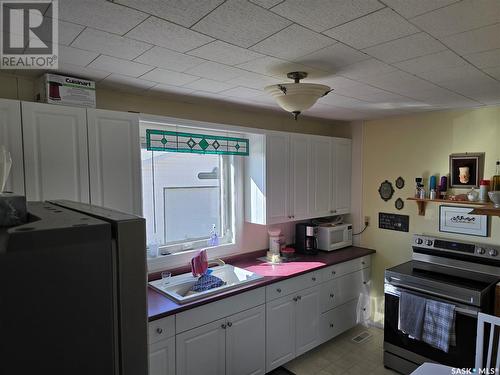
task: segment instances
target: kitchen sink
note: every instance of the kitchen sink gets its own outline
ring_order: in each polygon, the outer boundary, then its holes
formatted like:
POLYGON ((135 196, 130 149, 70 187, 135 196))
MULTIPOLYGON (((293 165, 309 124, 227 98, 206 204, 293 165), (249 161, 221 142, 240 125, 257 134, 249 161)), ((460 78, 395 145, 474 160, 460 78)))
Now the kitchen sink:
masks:
POLYGON ((219 287, 204 291, 198 292, 190 291, 191 287, 195 284, 198 279, 189 273, 171 277, 167 284, 162 279, 149 282, 149 285, 166 296, 178 303, 183 304, 212 295, 259 280, 262 276, 250 271, 227 264, 226 265, 209 268, 211 275, 215 276, 221 279, 225 284, 219 287))

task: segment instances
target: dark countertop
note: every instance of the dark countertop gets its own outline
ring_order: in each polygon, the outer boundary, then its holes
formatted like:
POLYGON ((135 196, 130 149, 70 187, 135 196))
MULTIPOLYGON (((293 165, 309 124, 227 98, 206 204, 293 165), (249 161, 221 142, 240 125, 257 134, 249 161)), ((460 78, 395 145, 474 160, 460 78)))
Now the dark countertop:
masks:
POLYGON ((320 251, 317 255, 301 255, 297 261, 275 265, 274 266, 257 260, 256 258, 265 254, 265 251, 256 252, 245 254, 236 258, 231 258, 227 259, 227 263, 237 267, 243 268, 265 277, 255 282, 214 295, 182 305, 178 304, 150 287, 148 287, 148 313, 149 321, 155 320, 231 296, 303 274, 308 272, 344 262, 367 255, 375 253, 375 250, 353 246, 339 250, 330 252, 324 252, 320 251))

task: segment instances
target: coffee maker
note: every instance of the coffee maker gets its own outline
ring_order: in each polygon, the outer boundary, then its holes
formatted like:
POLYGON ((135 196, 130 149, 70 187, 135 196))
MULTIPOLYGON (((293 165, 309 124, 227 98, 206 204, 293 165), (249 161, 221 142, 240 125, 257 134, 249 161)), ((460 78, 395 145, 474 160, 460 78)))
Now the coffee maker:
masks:
POLYGON ((296 225, 295 248, 297 253, 309 254, 313 255, 318 253, 317 245, 317 239, 318 227, 314 225, 305 223, 297 223, 296 225))

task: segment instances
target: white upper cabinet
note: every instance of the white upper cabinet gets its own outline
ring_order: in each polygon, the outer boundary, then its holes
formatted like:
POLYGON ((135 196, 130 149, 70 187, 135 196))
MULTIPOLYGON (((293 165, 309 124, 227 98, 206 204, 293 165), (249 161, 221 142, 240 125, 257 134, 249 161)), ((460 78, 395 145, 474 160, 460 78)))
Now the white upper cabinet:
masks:
POLYGON ((138 215, 142 215, 140 142, 139 133, 139 115, 134 113, 119 112, 95 109, 87 109, 89 153, 90 191, 90 200, 92 204, 138 215))
POLYGON ((308 162, 309 140, 307 135, 290 135, 290 205, 289 214, 291 220, 300 220, 308 218, 308 200, 303 198, 309 196, 309 169, 308 162))
POLYGON ((85 203, 89 203, 89 185, 86 112, 85 108, 79 108, 28 102, 22 102, 22 119, 24 154, 26 195, 27 199, 40 201, 54 199, 66 199, 85 203))
POLYGON ((286 133, 271 133, 266 138, 266 165, 267 195, 266 199, 267 209, 267 224, 272 224, 285 222, 290 219, 289 204, 289 183, 290 179, 289 170, 290 161, 289 154, 289 135, 286 133))
POLYGON ((6 150, 10 152, 13 163, 12 164, 10 175, 4 190, 24 195, 24 173, 22 149, 22 133, 21 116, 20 101, 0 99, 0 145, 5 146, 6 150))
POLYGON ((351 198, 351 140, 338 138, 333 141, 334 143, 333 149, 334 165, 332 207, 336 214, 344 214, 350 212, 351 198))
POLYGON ((327 137, 310 137, 310 143, 309 166, 310 173, 309 186, 309 217, 321 217, 333 214, 330 205, 332 194, 332 176, 334 172, 332 169, 332 139, 327 137))

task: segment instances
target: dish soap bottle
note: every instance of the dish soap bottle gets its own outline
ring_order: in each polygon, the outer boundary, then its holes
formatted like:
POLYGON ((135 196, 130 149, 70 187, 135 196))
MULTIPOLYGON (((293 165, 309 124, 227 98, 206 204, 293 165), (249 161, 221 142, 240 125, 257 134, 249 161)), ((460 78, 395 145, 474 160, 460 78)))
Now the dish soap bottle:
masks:
POLYGON ((491 186, 491 191, 500 191, 500 160, 496 162, 496 174, 492 177, 491 186))

